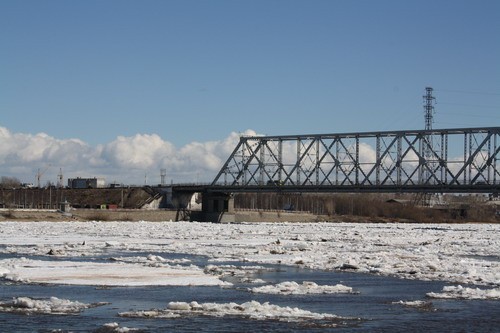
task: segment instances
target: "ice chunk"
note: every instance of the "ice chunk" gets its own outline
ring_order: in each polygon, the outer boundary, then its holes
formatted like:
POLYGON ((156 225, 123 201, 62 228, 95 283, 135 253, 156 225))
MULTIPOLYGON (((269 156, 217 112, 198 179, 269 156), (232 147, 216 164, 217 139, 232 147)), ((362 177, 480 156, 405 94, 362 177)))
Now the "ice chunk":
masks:
POLYGON ((436 293, 432 292, 427 294, 427 296, 432 298, 453 299, 474 299, 478 300, 483 299, 500 299, 500 288, 492 289, 469 288, 460 285, 456 286, 444 286, 441 293, 436 293))
POLYGON ((349 287, 339 284, 333 286, 329 285, 319 285, 313 282, 309 281, 305 281, 301 284, 291 281, 287 281, 274 285, 270 285, 252 288, 250 290, 255 293, 274 294, 279 294, 288 295, 292 294, 296 295, 311 294, 322 294, 345 293, 353 293, 353 289, 349 287))
POLYGON ((157 255, 155 255, 150 254, 147 256, 147 260, 157 262, 164 262, 167 260, 162 257, 157 255))
POLYGON ((413 308, 423 311, 435 311, 431 302, 423 301, 424 300, 408 301, 403 301, 401 300, 397 302, 393 302, 392 304, 396 304, 404 306, 404 307, 413 308))
POLYGON ((107 323, 105 324, 100 328, 95 331, 92 332, 97 333, 128 333, 139 332, 143 332, 142 330, 138 329, 131 328, 125 327, 120 327, 119 323, 113 322, 115 323, 107 323))
POLYGON ((55 297, 51 297, 50 299, 34 299, 27 297, 18 297, 9 302, 0 302, 0 312, 9 312, 29 314, 33 313, 50 314, 71 314, 80 312, 87 308, 103 305, 106 303, 85 304, 77 301, 72 301, 55 297))
POLYGON ((342 318, 333 314, 321 313, 316 313, 296 308, 274 305, 267 302, 263 303, 252 301, 240 304, 234 303, 204 303, 200 304, 195 301, 190 303, 184 302, 170 302, 166 309, 160 310, 125 312, 119 314, 121 317, 175 318, 182 316, 200 315, 217 317, 226 316, 238 316, 252 319, 261 320, 298 321, 303 320, 320 320, 335 321, 349 318, 342 318))
POLYGON ((168 310, 177 310, 186 311, 191 310, 191 306, 189 303, 183 302, 170 302, 167 307, 168 310))

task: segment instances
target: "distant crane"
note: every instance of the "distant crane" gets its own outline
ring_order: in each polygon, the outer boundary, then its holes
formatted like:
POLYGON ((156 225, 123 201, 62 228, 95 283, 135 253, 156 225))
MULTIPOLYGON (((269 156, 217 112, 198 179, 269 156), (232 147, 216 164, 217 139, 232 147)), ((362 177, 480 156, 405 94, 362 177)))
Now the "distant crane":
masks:
POLYGON ((51 165, 49 163, 42 171, 39 167, 36 175, 37 179, 37 187, 40 188, 41 188, 41 178, 46 171, 48 170, 51 165))

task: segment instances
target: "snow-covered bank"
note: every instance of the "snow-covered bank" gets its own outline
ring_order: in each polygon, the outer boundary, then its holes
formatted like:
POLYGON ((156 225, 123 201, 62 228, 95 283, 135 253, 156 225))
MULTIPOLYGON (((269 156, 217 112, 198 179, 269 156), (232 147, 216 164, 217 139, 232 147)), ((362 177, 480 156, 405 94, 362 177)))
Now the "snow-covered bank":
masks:
MULTIPOLYGON (((0 222, 0 254, 7 258, 11 254, 28 256, 39 255, 61 259, 94 255, 102 255, 111 250, 119 252, 182 253, 208 256, 212 262, 229 261, 242 261, 258 263, 278 263, 316 269, 336 269, 425 280, 440 280, 468 284, 500 286, 500 224, 395 224, 311 223, 258 223, 224 224, 176 222, 0 222)), ((39 260, 33 263, 39 268, 30 270, 22 265, 26 259, 11 258, 0 261, 0 277, 16 276, 21 280, 42 281, 59 275, 65 270, 52 268, 53 261, 39 260)), ((104 263, 111 269, 125 267, 120 274, 128 275, 130 267, 137 271, 137 275, 152 275, 147 283, 177 278, 169 275, 161 276, 154 273, 153 269, 176 269, 169 266, 158 257, 152 257, 141 259, 130 259, 125 262, 104 263)), ((72 262, 75 274, 89 269, 85 264, 72 262)), ((218 276, 199 275, 203 280, 211 278, 213 283, 219 283, 218 276)), ((203 274, 202 268, 192 268, 198 274, 203 274)), ((63 276, 57 283, 65 283, 63 276)), ((108 278, 103 274, 100 281, 108 278)))

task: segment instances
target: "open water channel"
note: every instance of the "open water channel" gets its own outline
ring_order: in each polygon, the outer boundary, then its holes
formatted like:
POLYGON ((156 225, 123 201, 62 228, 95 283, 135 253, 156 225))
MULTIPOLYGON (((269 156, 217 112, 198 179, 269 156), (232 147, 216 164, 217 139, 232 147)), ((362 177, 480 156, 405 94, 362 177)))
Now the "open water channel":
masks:
MULTIPOLYGON (((229 279, 234 285, 230 287, 111 287, 23 284, 0 280, 0 303, 16 297, 29 297, 33 299, 46 299, 53 297, 86 303, 106 302, 101 306, 85 309, 79 313, 70 315, 22 314, 0 312, 0 332, 93 332, 98 333, 119 332, 102 327, 108 323, 118 323, 121 328, 134 328, 133 332, 427 332, 500 332, 500 301, 446 300, 426 298, 426 293, 438 292, 451 283, 409 280, 346 272, 305 270, 301 268, 277 265, 266 265, 264 269, 257 272, 252 277, 264 280, 270 285, 286 281, 313 281, 320 285, 335 285, 340 283, 353 288, 357 292, 348 294, 282 295, 256 294, 249 291, 254 284, 242 283, 234 279, 229 279), (258 320, 245 317, 225 316, 218 317, 194 315, 168 319, 119 317, 122 312, 165 308, 169 302, 228 303, 233 302, 240 304, 252 300, 266 302, 284 307, 295 307, 313 312, 334 314, 344 318, 333 322, 317 320, 284 322, 276 320, 258 320), (427 305, 423 307, 409 307, 397 302, 425 300, 427 305)), ((190 264, 202 266, 209 264, 206 257, 174 254, 156 253, 166 258, 173 259, 181 257, 191 259, 190 264)), ((144 253, 113 253, 117 256, 136 256, 144 253)), ((84 259, 72 258, 72 260, 92 260, 88 256, 84 259)), ((105 261, 110 259, 102 257, 92 259, 105 261)))

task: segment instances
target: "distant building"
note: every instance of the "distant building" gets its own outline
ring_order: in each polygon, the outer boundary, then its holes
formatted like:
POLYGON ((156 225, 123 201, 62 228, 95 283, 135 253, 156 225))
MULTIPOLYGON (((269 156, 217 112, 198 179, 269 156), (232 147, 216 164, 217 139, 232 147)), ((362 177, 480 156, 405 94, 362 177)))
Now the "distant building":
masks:
POLYGON ((68 181, 68 188, 76 189, 93 188, 104 188, 105 186, 105 179, 103 178, 83 178, 77 177, 79 178, 69 178, 68 181))

